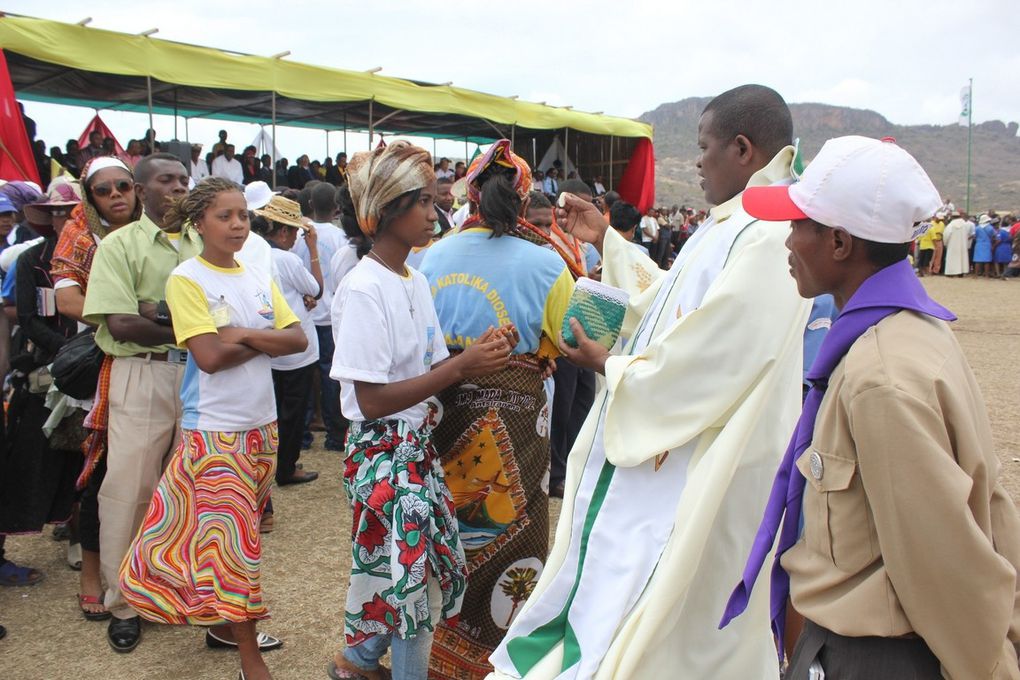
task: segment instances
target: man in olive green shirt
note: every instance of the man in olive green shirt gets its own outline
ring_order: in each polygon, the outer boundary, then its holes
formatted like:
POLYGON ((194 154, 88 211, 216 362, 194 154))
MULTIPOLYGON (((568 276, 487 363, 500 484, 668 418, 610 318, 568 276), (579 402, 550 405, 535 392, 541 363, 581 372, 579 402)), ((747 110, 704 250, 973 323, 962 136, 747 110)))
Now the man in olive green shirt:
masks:
POLYGON ((179 392, 187 355, 176 348, 169 315, 165 313, 164 290, 171 271, 181 262, 201 252, 201 238, 191 229, 163 225, 169 202, 188 193, 188 171, 174 155, 155 154, 142 159, 135 168, 135 189, 145 209, 141 219, 111 233, 99 244, 93 261, 83 313, 87 322, 97 325, 96 344, 114 359, 110 378, 107 471, 99 492, 100 540, 102 573, 107 586, 105 605, 113 616, 108 627, 108 639, 115 652, 130 652, 140 641, 140 620, 119 592, 119 568, 146 512, 154 489, 176 443, 181 412, 179 392))

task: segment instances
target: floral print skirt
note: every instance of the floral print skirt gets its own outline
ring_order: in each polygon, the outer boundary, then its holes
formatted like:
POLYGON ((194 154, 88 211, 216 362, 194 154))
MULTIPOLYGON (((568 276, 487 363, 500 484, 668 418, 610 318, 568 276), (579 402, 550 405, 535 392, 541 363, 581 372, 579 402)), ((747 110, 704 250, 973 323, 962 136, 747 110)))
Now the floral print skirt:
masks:
POLYGON ((453 620, 459 614, 466 587, 467 569, 452 498, 444 480, 442 467, 432 445, 430 421, 417 430, 400 420, 352 421, 347 439, 344 484, 353 511, 351 575, 345 610, 345 635, 348 646, 355 646, 378 634, 409 638, 421 630, 432 631, 439 621, 433 621, 428 598, 428 579, 437 579, 442 596, 442 619, 453 620))

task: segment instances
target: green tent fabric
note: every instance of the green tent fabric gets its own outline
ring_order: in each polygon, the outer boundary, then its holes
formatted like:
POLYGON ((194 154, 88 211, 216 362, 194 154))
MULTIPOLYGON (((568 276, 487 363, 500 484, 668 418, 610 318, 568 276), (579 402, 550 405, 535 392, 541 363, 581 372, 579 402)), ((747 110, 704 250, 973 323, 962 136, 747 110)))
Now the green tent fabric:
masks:
POLYGON ((151 79, 153 111, 183 116, 237 120, 266 124, 275 118, 279 124, 332 130, 357 129, 463 139, 484 143, 514 133, 560 130, 621 138, 652 138, 652 126, 633 120, 542 105, 445 85, 436 85, 379 75, 303 64, 283 59, 240 54, 203 47, 22 16, 0 15, 0 47, 7 52, 14 88, 22 99, 140 112, 148 110, 147 78, 151 79))

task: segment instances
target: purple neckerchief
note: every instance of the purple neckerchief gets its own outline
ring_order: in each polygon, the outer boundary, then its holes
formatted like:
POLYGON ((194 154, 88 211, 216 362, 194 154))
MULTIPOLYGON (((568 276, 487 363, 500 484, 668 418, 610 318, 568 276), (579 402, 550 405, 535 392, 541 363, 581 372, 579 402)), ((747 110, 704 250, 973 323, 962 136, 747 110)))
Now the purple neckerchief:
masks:
POLYGON ((770 596, 772 629, 777 639, 780 661, 783 657, 786 608, 789 591, 789 576, 781 566, 780 557, 798 541, 802 501, 806 480, 796 467, 796 462, 812 441, 815 420, 831 373, 857 339, 870 328, 886 317, 902 310, 910 310, 948 321, 957 319, 954 314, 931 299, 915 275, 909 262, 904 260, 878 271, 862 283, 832 324, 806 377, 813 384, 806 397, 801 415, 778 471, 740 583, 735 588, 727 604, 720 626, 724 627, 746 609, 755 581, 779 533, 779 542, 772 567, 770 596))

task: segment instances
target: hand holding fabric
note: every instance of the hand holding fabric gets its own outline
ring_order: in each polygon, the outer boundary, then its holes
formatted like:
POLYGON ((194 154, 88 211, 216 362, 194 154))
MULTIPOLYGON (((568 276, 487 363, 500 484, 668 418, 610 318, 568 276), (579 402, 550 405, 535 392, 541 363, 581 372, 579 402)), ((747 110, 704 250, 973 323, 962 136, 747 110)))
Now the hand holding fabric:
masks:
POLYGON ((566 358, 579 367, 595 371, 604 375, 606 362, 611 355, 605 347, 591 339, 587 336, 582 325, 577 319, 572 317, 568 322, 577 342, 577 347, 573 348, 566 343, 561 332, 559 336, 558 343, 560 350, 566 358))

